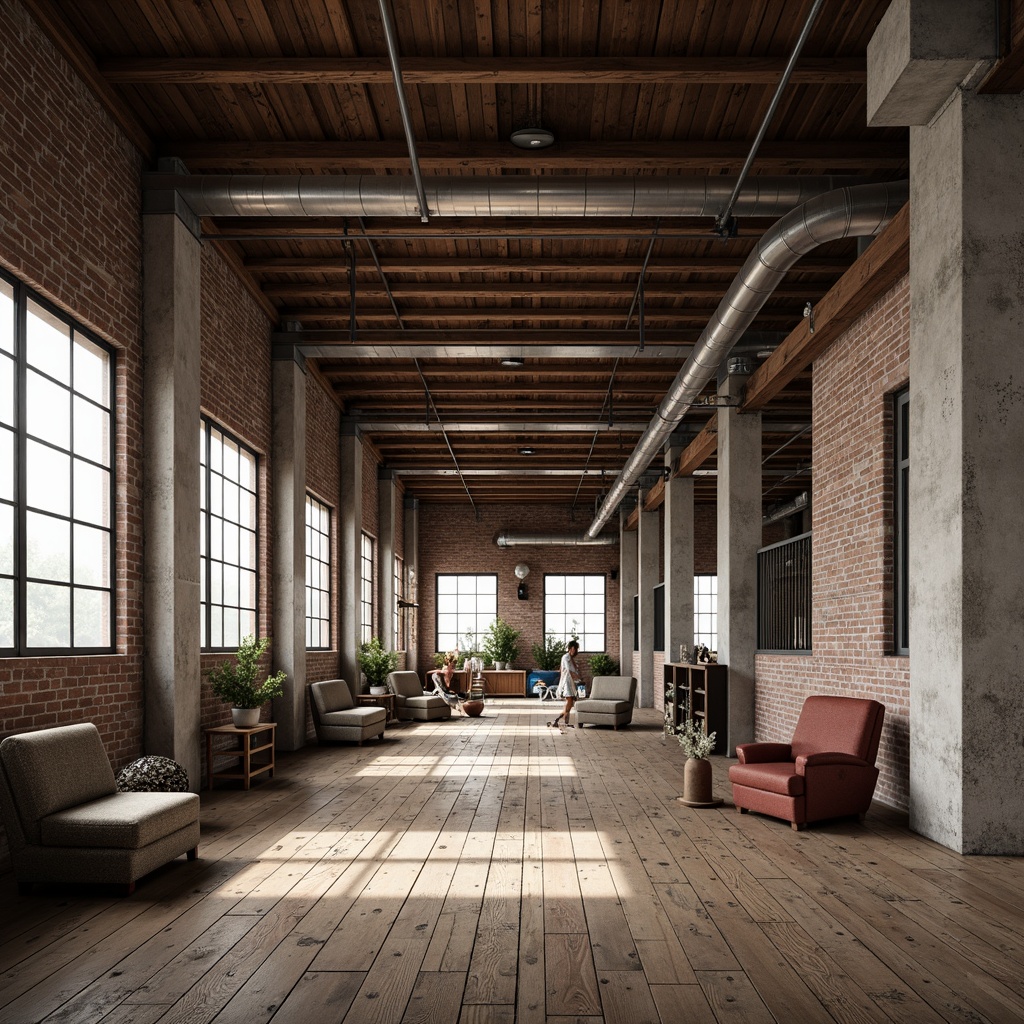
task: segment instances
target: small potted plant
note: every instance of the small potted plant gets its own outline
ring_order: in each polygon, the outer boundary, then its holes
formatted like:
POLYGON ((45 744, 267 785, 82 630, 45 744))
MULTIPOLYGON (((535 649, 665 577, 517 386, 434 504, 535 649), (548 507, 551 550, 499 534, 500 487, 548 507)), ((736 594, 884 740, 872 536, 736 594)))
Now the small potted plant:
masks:
POLYGON ((605 653, 599 653, 591 656, 589 660, 589 667, 592 678, 600 676, 611 676, 618 675, 619 671, 619 663, 605 653))
POLYGON ((386 650, 378 637, 374 637, 369 641, 361 644, 357 656, 357 662, 369 686, 370 694, 383 694, 387 692, 386 684, 389 673, 396 669, 398 662, 397 652, 386 650))
POLYGON ((259 724, 261 706, 283 695, 286 672, 281 671, 269 676, 261 682, 256 682, 260 671, 260 661, 270 646, 270 637, 258 639, 254 636, 247 636, 241 642, 233 663, 226 661, 208 673, 214 695, 231 705, 233 723, 240 728, 252 728, 259 724))
POLYGON ((537 683, 552 686, 558 683, 561 660, 567 649, 567 645, 565 641, 556 638, 554 634, 546 633, 543 643, 534 643, 530 648, 537 668, 529 673, 527 680, 527 691, 532 693, 537 683))
POLYGON ((518 642, 521 632, 513 627, 499 616, 490 622, 483 646, 485 655, 494 665, 497 670, 510 668, 519 655, 518 642))
POLYGON ((683 795, 677 798, 680 802, 692 807, 713 807, 722 803, 721 799, 715 799, 712 794, 712 766, 708 758, 715 746, 716 732, 706 733, 702 725, 696 723, 693 719, 687 718, 676 732, 679 743, 687 758, 684 767, 684 778, 683 795))

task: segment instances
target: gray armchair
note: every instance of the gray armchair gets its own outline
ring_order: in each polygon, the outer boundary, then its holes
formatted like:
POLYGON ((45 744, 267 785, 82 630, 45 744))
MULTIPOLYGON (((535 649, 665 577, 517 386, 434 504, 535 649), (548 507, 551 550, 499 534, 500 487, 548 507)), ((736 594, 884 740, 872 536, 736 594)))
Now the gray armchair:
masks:
POLYGON ((424 691, 417 673, 413 671, 392 671, 388 677, 388 688, 396 696, 396 714, 400 719, 425 721, 451 718, 451 707, 442 697, 424 691))
POLYGON ((575 705, 578 724, 611 725, 614 729, 631 722, 635 699, 637 682, 634 676, 597 676, 592 681, 588 696, 577 701, 575 705))
POLYGON ((312 716, 317 737, 319 742, 342 741, 354 741, 360 745, 366 740, 375 736, 382 741, 385 729, 387 712, 383 707, 358 705, 347 682, 343 678, 312 683, 309 688, 312 716))

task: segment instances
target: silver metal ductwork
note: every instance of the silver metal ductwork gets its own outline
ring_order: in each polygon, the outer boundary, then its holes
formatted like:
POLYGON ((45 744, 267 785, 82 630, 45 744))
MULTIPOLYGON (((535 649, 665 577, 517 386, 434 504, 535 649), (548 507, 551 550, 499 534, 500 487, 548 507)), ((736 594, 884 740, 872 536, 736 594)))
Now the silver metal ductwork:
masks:
POLYGON ((618 536, 607 535, 591 538, 577 534, 513 534, 502 532, 496 539, 497 546, 503 548, 518 546, 609 546, 619 544, 618 536))
MULTIPOLYGON (((715 217, 729 199, 735 177, 579 177, 516 175, 501 177, 427 177, 422 180, 431 217, 715 217)), ((197 217, 421 217, 416 182, 411 177, 351 175, 193 175, 158 172, 145 175, 146 192, 176 191, 197 217)), ((742 188, 734 213, 741 216, 777 217, 851 179, 826 176, 753 177, 742 188)))
POLYGON ((734 280, 636 446, 606 496, 585 536, 596 538, 631 486, 656 457, 660 457, 666 441, 697 397, 716 374, 719 366, 796 260, 823 243, 847 237, 876 236, 908 200, 909 187, 906 181, 842 188, 813 199, 787 214, 764 235, 734 280))

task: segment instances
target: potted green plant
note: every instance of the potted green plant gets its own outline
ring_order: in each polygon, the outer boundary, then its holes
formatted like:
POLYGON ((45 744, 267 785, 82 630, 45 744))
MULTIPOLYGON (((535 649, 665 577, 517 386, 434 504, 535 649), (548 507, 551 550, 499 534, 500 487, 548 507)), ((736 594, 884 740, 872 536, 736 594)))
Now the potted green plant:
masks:
POLYGON ((536 667, 542 671, 556 671, 560 668, 561 660, 567 649, 566 641, 557 638, 553 633, 546 633, 543 643, 534 643, 531 648, 536 667))
POLYGON ((286 672, 280 671, 269 676, 261 682, 256 682, 260 671, 260 661, 270 646, 270 637, 259 639, 250 635, 242 639, 233 663, 227 660, 207 673, 214 695, 231 705, 233 723, 240 728, 252 728, 258 724, 262 705, 283 695, 286 672))
POLYGON ((499 616, 490 622, 483 646, 483 651, 486 657, 494 664, 496 669, 509 668, 519 655, 518 642, 521 632, 513 627, 499 616))
POLYGON ((702 725, 687 717, 675 733, 687 760, 684 766, 683 795, 676 799, 690 807, 712 807, 722 803, 721 799, 715 800, 712 795, 712 766, 708 758, 715 746, 716 732, 706 733, 702 725))
POLYGON ((600 676, 611 676, 618 675, 619 671, 619 663, 605 653, 599 653, 591 656, 589 660, 589 666, 592 678, 600 676))
POLYGON ((396 669, 398 662, 397 652, 386 650, 378 637, 372 637, 370 641, 361 644, 357 656, 357 662, 369 686, 371 694, 382 694, 386 692, 386 686, 388 674, 396 669))

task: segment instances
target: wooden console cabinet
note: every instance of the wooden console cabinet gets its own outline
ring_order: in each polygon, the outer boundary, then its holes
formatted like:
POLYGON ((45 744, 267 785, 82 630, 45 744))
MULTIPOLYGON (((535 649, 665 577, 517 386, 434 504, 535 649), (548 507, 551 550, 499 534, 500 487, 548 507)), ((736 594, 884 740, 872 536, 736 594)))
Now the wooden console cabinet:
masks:
POLYGON ((677 730, 687 717, 701 723, 707 733, 716 732, 716 743, 713 754, 727 754, 728 668, 718 664, 696 664, 666 663, 664 667, 665 707, 666 724, 677 730))

